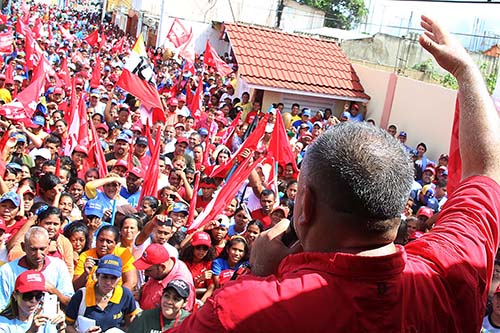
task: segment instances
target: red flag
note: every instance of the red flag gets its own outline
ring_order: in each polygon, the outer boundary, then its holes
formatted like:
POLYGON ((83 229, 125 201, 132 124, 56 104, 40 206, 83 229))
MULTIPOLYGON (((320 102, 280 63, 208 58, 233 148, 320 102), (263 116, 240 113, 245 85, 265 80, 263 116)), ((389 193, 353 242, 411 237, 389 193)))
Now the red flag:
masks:
POLYGON ((199 187, 199 184, 201 175, 198 171, 197 173, 196 171, 195 176, 193 191, 193 195, 190 204, 188 216, 188 220, 186 225, 189 227, 189 226, 192 222, 194 218, 194 214, 196 207, 197 199, 198 195, 197 195, 199 187))
MULTIPOLYGON (((140 35, 125 62, 122 73, 117 83, 116 84, 136 97, 151 113, 153 108, 157 108, 163 110, 158 91, 156 87, 154 72, 153 68, 147 56, 142 35, 140 35)), ((153 123, 157 121, 161 114, 162 113, 153 113, 153 123)))
POLYGON ((97 54, 93 71, 92 73, 92 77, 90 81, 90 87, 92 88, 96 88, 100 85, 101 75, 101 59, 99 55, 100 54, 97 54))
POLYGON ((457 94, 454 118, 452 129, 450 144, 449 158, 448 169, 448 176, 447 191, 449 196, 455 190, 459 183, 461 179, 462 171, 462 167, 460 151, 459 146, 459 99, 457 94))
POLYGON ((238 156, 240 152, 247 148, 252 151, 256 150, 257 147, 263 136, 265 132, 265 128, 267 123, 268 115, 267 115, 258 122, 257 126, 254 131, 250 134, 237 151, 233 154, 232 158, 227 161, 223 164, 215 167, 210 174, 209 177, 225 177, 230 170, 233 165, 238 161, 238 156))
POLYGON ((203 211, 193 222, 188 228, 188 231, 197 229, 211 221, 227 207, 227 203, 233 199, 243 183, 247 179, 250 174, 263 159, 263 156, 249 165, 249 161, 252 156, 250 156, 240 164, 227 183, 223 185, 220 191, 216 193, 205 209, 203 211))
POLYGON ((291 163, 295 172, 298 172, 298 168, 296 164, 296 160, 293 153, 286 133, 284 124, 281 116, 279 112, 276 112, 276 119, 274 127, 269 144, 268 151, 268 156, 273 156, 278 163, 284 168, 287 164, 291 163))
POLYGON ((71 105, 71 116, 70 123, 68 131, 68 137, 66 145, 64 152, 66 156, 70 156, 75 146, 80 145, 87 147, 89 143, 88 132, 88 125, 85 102, 82 94, 81 94, 78 102, 72 98, 71 105))
POLYGON ((10 53, 13 51, 13 47, 14 37, 12 32, 10 29, 5 32, 1 32, 0 35, 0 53, 10 53))
POLYGON ((26 42, 25 46, 26 56, 26 65, 30 70, 36 67, 42 58, 43 56, 43 52, 38 43, 31 32, 32 31, 28 28, 25 29, 26 42))
POLYGON ((81 52, 80 51, 76 51, 71 58, 72 62, 75 63, 75 64, 79 62, 83 64, 87 62, 86 61, 83 56, 81 52))
POLYGON ((111 53, 114 54, 119 54, 124 52, 124 48, 125 36, 124 36, 116 43, 115 43, 111 49, 111 53))
POLYGON ((58 177, 60 176, 60 158, 57 158, 56 161, 55 175, 58 177))
POLYGON ((16 32, 24 36, 26 35, 26 30, 28 27, 28 23, 24 21, 20 18, 18 17, 16 24, 16 32))
POLYGON ((175 18, 169 31, 167 34, 167 39, 173 43, 176 48, 178 48, 188 40, 190 32, 185 28, 177 18, 175 18))
POLYGON ((7 15, 1 14, 0 12, 0 24, 6 24, 8 19, 7 15))
POLYGON ((8 80, 13 80, 13 75, 14 69, 11 61, 6 67, 5 73, 7 81, 8 80))
POLYGON ((199 121, 201 118, 202 107, 203 89, 203 81, 202 77, 200 77, 197 88, 191 102, 188 107, 191 112, 191 114, 195 120, 195 123, 199 121))
POLYGON ((101 39, 99 45, 99 49, 103 49, 104 46, 106 42, 107 38, 104 32, 102 32, 101 35, 101 39))
POLYGON ((59 23, 59 29, 61 33, 61 35, 64 40, 69 40, 67 41, 73 42, 75 40, 75 36, 71 34, 68 30, 61 25, 59 23))
POLYGON ((57 74, 59 78, 63 81, 65 86, 68 87, 71 85, 71 79, 70 72, 68 66, 68 62, 67 57, 63 57, 62 62, 61 60, 60 70, 57 74))
POLYGON ((221 59, 217 53, 211 46, 209 42, 209 40, 207 40, 206 45, 206 47, 204 55, 204 64, 208 66, 214 67, 218 73, 222 76, 226 76, 229 74, 233 72, 233 71, 226 62, 225 62, 221 59))
POLYGON ((180 45, 179 51, 179 55, 185 59, 187 63, 192 64, 188 67, 193 69, 192 75, 193 74, 194 76, 195 49, 194 39, 192 29, 191 29, 189 33, 188 38, 182 45, 180 45))
POLYGON ((32 30, 33 34, 36 39, 40 38, 41 36, 42 27, 43 23, 40 17, 36 19, 32 30))
POLYGON ((98 44, 99 40, 99 31, 100 30, 96 29, 85 38, 84 39, 87 43, 93 47, 98 44))
POLYGON ((107 175, 108 172, 105 158, 104 153, 101 146, 99 137, 98 136, 94 125, 92 121, 89 122, 92 136, 92 140, 90 143, 89 157, 90 165, 97 165, 99 172, 100 177, 103 178, 107 175), (93 159, 93 164, 90 160, 93 159))
POLYGON ((149 122, 146 122, 146 126, 144 132, 145 130, 145 136, 147 137, 148 141, 148 148, 150 152, 153 152, 154 146, 153 141, 151 135, 151 131, 150 127, 149 122))
POLYGON ((131 143, 129 143, 129 152, 127 156, 127 169, 130 170, 134 167, 133 161, 133 157, 134 145, 131 143))
POLYGON ((216 134, 216 136, 220 138, 220 143, 228 147, 227 143, 232 136, 237 126, 240 119, 241 112, 240 111, 230 125, 221 131, 216 134))
MULTIPOLYGON (((140 197, 139 202, 141 202, 143 197, 148 196, 157 196, 157 191, 158 191, 157 187, 158 183, 159 167, 158 165, 161 142, 161 140, 157 138, 154 148, 152 153, 151 151, 151 159, 147 170, 148 176, 144 181, 140 197)), ((160 133, 161 129, 159 127, 157 133, 160 133)))

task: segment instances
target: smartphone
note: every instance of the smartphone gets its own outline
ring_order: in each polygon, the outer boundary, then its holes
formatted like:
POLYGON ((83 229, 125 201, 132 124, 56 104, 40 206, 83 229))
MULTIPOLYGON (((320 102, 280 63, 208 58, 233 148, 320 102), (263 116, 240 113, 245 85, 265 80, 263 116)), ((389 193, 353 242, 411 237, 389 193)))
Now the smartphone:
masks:
POLYGON ((90 259, 95 263, 93 264, 97 266, 99 262, 99 259, 90 257, 88 258, 90 259))
POLYGON ((46 293, 45 294, 43 300, 43 304, 42 313, 43 315, 48 317, 49 318, 53 318, 57 316, 58 310, 58 303, 57 296, 52 294, 46 293))
POLYGON ((297 235, 294 229, 293 218, 292 218, 290 222, 290 224, 288 228, 285 232, 282 237, 282 241, 287 247, 291 247, 298 239, 297 235))

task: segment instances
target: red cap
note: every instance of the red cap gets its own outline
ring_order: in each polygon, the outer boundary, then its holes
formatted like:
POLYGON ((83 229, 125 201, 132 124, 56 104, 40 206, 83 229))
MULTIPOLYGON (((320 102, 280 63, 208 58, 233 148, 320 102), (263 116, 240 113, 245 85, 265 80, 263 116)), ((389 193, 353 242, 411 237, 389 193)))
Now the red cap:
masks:
POLYGON ((178 100, 175 98, 170 98, 169 100, 168 98, 167 104, 170 105, 177 106, 178 104, 178 100))
POLYGON ((131 173, 139 178, 144 178, 144 173, 142 169, 138 167, 133 167, 130 171, 129 169, 129 173, 131 173))
POLYGON ((424 172, 428 171, 432 172, 433 175, 435 175, 435 171, 434 167, 429 166, 428 168, 427 166, 424 170, 424 172))
POLYGON ((419 208, 416 215, 417 217, 422 215, 427 217, 429 218, 433 216, 434 214, 434 213, 433 209, 426 206, 423 206, 419 208))
POLYGON ((227 119, 225 117, 217 116, 215 119, 215 121, 219 122, 223 124, 225 127, 227 124, 227 119))
POLYGON ((63 94, 64 90, 62 88, 58 87, 55 88, 53 93, 56 94, 63 94))
POLYGON ((5 221, 1 218, 0 219, 0 230, 6 231, 6 225, 5 221))
POLYGON ((165 262, 170 259, 169 253, 163 245, 155 243, 148 246, 144 252, 141 257, 134 262, 134 266, 139 270, 144 270, 154 265, 160 264, 165 262))
POLYGON ((116 161, 113 167, 122 166, 128 169, 128 165, 126 161, 124 160, 120 159, 116 161))
POLYGON ((108 128, 107 124, 103 123, 100 123, 96 128, 96 130, 100 128, 105 130, 107 133, 109 130, 109 126, 108 128))
POLYGON ((32 270, 28 270, 21 273, 17 278, 15 284, 15 290, 21 293, 25 293, 33 291, 46 291, 45 284, 45 277, 40 272, 32 270))
POLYGON ((409 236, 409 240, 415 240, 421 238, 424 234, 423 232, 416 230, 418 231, 413 231, 409 236))
POLYGON ((183 137, 178 137, 180 138, 177 138, 176 144, 180 143, 184 143, 188 144, 188 142, 187 138, 183 137))
POLYGON ((88 156, 88 151, 86 147, 82 145, 77 145, 73 150, 73 152, 79 152, 84 154, 88 156))
POLYGON ((495 294, 500 293, 500 284, 499 284, 496 289, 494 293, 495 294))
POLYGON ((192 246, 196 246, 203 245, 210 247, 211 247, 211 239, 208 233, 204 232, 198 232, 194 234, 191 241, 192 246))

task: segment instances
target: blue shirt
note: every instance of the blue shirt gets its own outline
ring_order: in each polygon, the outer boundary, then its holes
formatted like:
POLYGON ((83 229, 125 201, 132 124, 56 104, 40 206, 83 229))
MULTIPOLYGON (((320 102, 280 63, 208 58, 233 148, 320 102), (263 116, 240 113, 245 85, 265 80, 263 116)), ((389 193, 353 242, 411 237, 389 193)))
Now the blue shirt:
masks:
POLYGON ((244 264, 248 264, 248 261, 240 261, 235 267, 231 268, 228 263, 226 259, 220 258, 218 258, 213 261, 212 266, 212 270, 214 275, 219 276, 222 271, 230 269, 234 271, 238 270, 239 267, 244 264))
POLYGON ((122 187, 120 191, 120 195, 124 198, 127 199, 128 203, 134 208, 138 206, 142 188, 140 188, 134 193, 129 193, 126 187, 122 187))
MULTIPOLYGON (((30 328, 32 324, 32 320, 27 321, 29 322, 24 322, 18 319, 12 319, 12 320, 2 316, 0 316, 0 333, 24 333, 30 328)), ((39 333, 57 333, 57 326, 48 322, 37 331, 39 333)))
MULTIPOLYGON (((45 256, 46 264, 41 272, 44 276, 47 282, 49 282, 53 285, 65 296, 72 296, 74 293, 72 278, 64 261, 58 258, 45 256)), ((9 303, 11 294, 14 291, 16 278, 23 272, 27 270, 23 262, 25 262, 25 256, 5 264, 0 267, 0 309, 6 308, 9 303)))
MULTIPOLYGON (((100 326, 103 332, 113 327, 121 328, 125 316, 131 315, 137 312, 136 304, 133 296, 129 289, 117 285, 105 309, 103 310, 96 305, 94 285, 86 289, 86 294, 85 301, 86 307, 84 313, 84 317, 95 320, 98 326, 100 326)), ((74 294, 69 303, 66 310, 66 320, 71 323, 77 321, 78 313, 83 294, 81 289, 74 294)))

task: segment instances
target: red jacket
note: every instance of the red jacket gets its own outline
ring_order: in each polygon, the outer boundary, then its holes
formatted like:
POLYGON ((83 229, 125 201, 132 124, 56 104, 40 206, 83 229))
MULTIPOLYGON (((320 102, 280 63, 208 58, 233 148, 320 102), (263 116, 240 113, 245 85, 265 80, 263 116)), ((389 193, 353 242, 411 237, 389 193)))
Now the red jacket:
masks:
POLYGON ((182 324, 168 332, 479 332, 484 314, 487 291, 493 268, 493 262, 498 244, 498 223, 500 219, 500 186, 487 177, 471 177, 459 186, 445 205, 432 232, 412 242, 404 248, 398 246, 398 252, 387 256, 377 257, 364 257, 341 253, 300 253, 286 257, 281 263, 277 275, 264 278, 243 275, 238 281, 230 282, 214 294, 200 310, 186 319, 182 324))

